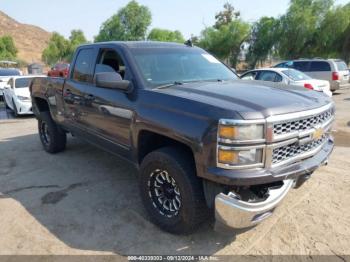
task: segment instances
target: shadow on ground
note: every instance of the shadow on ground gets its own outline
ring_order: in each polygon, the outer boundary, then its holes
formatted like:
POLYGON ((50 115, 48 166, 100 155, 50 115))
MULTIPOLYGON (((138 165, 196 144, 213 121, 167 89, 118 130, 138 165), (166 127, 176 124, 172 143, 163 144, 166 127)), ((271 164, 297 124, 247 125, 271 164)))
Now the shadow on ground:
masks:
POLYGON ((0 190, 3 194, 2 198, 12 198, 19 202, 29 213, 56 237, 72 248, 97 251, 111 251, 121 255, 150 254, 201 254, 210 255, 221 249, 234 240, 234 235, 223 235, 215 232, 212 225, 205 225, 195 234, 188 236, 176 236, 163 232, 150 223, 144 210, 138 193, 137 180, 137 172, 125 162, 105 152, 95 148, 78 139, 69 138, 67 150, 63 153, 55 155, 46 154, 42 149, 36 134, 0 140, 0 171, 0 190))

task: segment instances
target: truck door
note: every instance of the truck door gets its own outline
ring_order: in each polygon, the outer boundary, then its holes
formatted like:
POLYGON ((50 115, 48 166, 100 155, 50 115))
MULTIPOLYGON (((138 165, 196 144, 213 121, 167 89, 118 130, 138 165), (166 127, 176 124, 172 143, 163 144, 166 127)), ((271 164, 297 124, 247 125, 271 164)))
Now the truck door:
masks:
MULTIPOLYGON (((90 132, 95 133, 104 139, 113 143, 117 146, 128 151, 130 147, 131 133, 130 128, 135 106, 130 94, 125 93, 121 90, 98 87, 93 85, 86 86, 83 107, 84 107, 82 120, 84 125, 90 132)), ((120 52, 112 47, 108 48, 100 48, 98 53, 95 73, 112 72, 118 73, 123 79, 131 81, 131 73, 120 52)))
POLYGON ((93 75, 94 67, 96 59, 97 52, 97 48, 93 47, 87 47, 85 48, 80 48, 77 52, 71 73, 65 82, 63 90, 64 110, 65 121, 66 121, 68 125, 82 129, 85 129, 82 120, 82 109, 86 100, 84 100, 86 87, 87 87, 93 84, 93 75))

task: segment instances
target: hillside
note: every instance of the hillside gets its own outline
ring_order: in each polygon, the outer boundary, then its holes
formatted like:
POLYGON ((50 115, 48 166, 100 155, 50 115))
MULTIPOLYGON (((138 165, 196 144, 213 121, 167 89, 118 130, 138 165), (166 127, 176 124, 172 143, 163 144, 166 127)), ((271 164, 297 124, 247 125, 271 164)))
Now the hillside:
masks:
POLYGON ((28 63, 37 62, 41 61, 41 56, 43 49, 45 49, 50 38, 51 34, 39 27, 20 23, 10 17, 4 13, 0 11, 0 36, 7 35, 12 36, 15 42, 16 46, 18 50, 18 58, 27 62, 28 63))

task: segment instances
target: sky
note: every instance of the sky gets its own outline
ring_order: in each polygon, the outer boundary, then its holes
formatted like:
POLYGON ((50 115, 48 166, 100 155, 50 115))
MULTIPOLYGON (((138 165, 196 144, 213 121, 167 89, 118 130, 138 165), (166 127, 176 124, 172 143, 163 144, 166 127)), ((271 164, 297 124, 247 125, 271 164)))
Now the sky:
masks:
MULTIPOLYGON (((128 0, 61 0, 57 1, 37 0, 0 0, 0 10, 20 22, 39 26, 50 32, 55 31, 68 37, 72 29, 82 29, 89 40, 93 40, 93 36, 97 35, 101 24, 129 2, 128 0)), ((213 25, 215 20, 215 14, 220 11, 227 0, 136 0, 141 4, 148 6, 152 13, 152 24, 150 28, 155 27, 181 31, 186 38, 190 38, 191 34, 198 35, 207 26, 213 25)), ((261 16, 272 16, 277 17, 285 12, 289 4, 289 0, 228 0, 236 9, 240 11, 243 19, 249 22, 257 21, 261 16)), ((336 4, 347 4, 350 0, 335 0, 336 4)))

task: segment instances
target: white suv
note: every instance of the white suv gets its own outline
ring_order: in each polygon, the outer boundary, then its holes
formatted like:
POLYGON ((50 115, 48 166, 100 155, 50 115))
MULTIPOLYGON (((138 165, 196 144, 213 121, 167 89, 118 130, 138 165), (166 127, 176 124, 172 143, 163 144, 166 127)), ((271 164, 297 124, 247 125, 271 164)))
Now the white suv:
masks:
POLYGON ((275 68, 293 68, 303 72, 308 75, 314 79, 328 80, 330 82, 331 90, 333 92, 339 89, 348 88, 350 87, 349 75, 349 71, 345 62, 341 60, 335 59, 300 59, 298 60, 293 60, 284 62, 276 65, 275 68))

